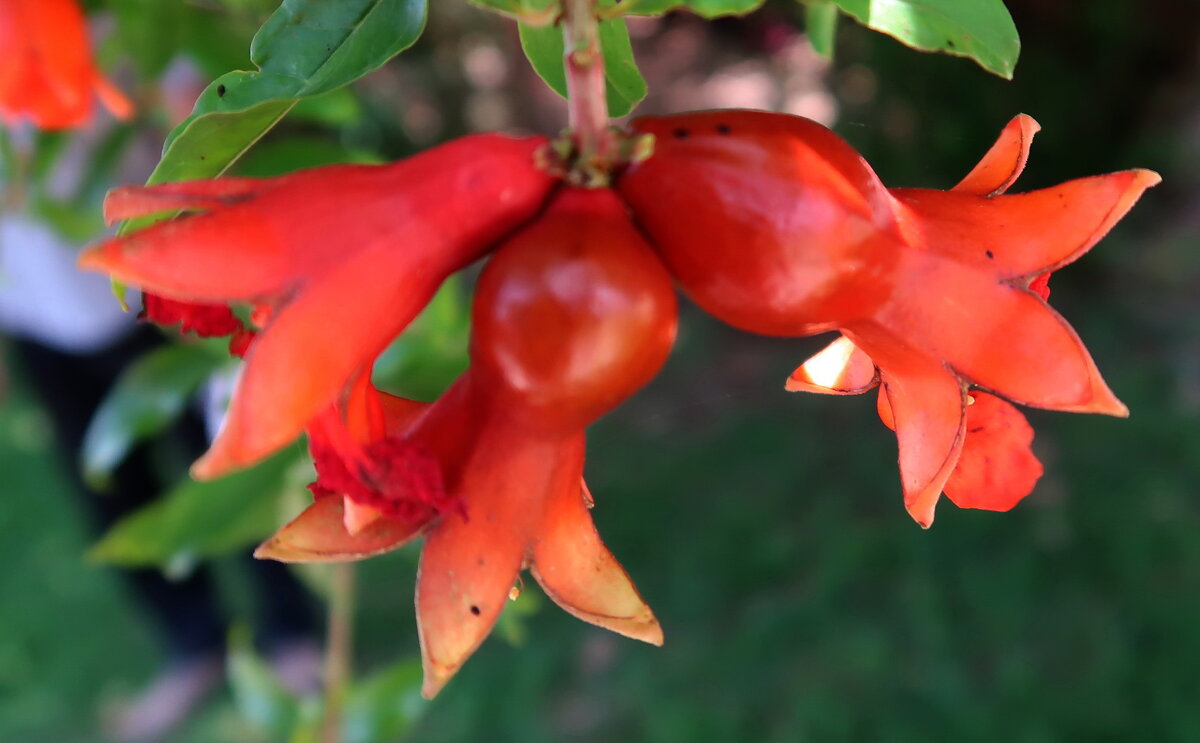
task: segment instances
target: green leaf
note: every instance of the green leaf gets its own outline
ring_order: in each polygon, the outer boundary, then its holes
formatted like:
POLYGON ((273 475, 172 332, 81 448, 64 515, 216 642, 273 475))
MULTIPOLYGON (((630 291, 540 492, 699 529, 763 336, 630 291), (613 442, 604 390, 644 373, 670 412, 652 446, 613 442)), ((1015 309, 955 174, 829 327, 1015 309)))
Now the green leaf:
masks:
POLYGON ((169 135, 160 162, 148 180, 149 184, 188 179, 214 177, 224 172, 235 160, 275 125, 301 98, 318 95, 346 85, 378 67, 414 43, 423 30, 427 13, 427 0, 285 0, 253 38, 250 58, 259 70, 229 72, 211 83, 198 99, 192 114, 169 135))
POLYGON ((938 51, 973 59, 985 69, 1005 79, 1011 79, 1020 51, 1020 43, 1016 28, 1002 0, 832 0, 845 12, 867 27, 894 37, 908 46, 925 51, 938 51))
POLYGON ((300 701, 279 680, 268 664, 255 652, 248 629, 244 626, 237 626, 230 632, 230 645, 227 660, 227 673, 234 701, 241 715, 271 735, 272 740, 286 741, 291 738, 301 718, 300 701))
MULTIPOLYGON (((600 43, 605 62, 606 89, 609 112, 614 117, 626 115, 646 96, 647 88, 634 59, 627 27, 622 17, 600 22, 599 29, 600 43)), ((518 27, 523 50, 536 72, 549 86, 563 97, 567 97, 567 83, 564 62, 564 42, 561 30, 555 26, 537 27, 521 23, 518 27)))
POLYGON ((302 480, 310 478, 311 468, 299 447, 293 446, 254 467, 214 481, 199 482, 187 480, 154 502, 120 521, 110 529, 90 551, 89 558, 99 561, 129 566, 185 566, 198 559, 222 554, 257 543, 270 534, 278 525, 278 500, 285 489, 301 487, 302 480))
POLYGON ((81 464, 85 480, 95 486, 103 488, 116 468, 135 445, 163 430, 179 416, 197 388, 224 361, 203 346, 176 344, 162 347, 144 354, 126 368, 101 404, 90 422, 82 443, 81 464))
POLYGON ((342 743, 390 743, 401 740, 428 706, 421 696, 422 671, 420 659, 409 659, 397 663, 353 686, 347 695, 342 726, 342 743))
POLYGON ((620 6, 626 15, 658 16, 675 9, 685 9, 707 18, 735 15, 745 15, 757 9, 763 4, 764 0, 625 0, 620 6))
POLYGON ((830 0, 806 0, 806 8, 805 29, 807 37, 816 52, 827 59, 832 59, 834 52, 838 15, 838 7, 830 0))

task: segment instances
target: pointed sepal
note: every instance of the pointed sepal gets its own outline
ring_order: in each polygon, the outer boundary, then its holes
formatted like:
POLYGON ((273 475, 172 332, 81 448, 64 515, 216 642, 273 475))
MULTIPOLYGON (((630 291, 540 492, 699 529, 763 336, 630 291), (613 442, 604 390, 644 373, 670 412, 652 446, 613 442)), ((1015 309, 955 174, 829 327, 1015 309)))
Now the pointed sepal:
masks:
POLYGON ((349 533, 345 527, 345 515, 342 497, 326 496, 320 498, 256 549, 254 556, 260 559, 270 559, 288 563, 339 562, 358 560, 392 551, 405 545, 420 533, 424 523, 411 523, 385 518, 377 519, 354 534, 349 533))
POLYGON ((603 543, 592 522, 581 483, 565 483, 547 501, 545 514, 531 553, 530 570, 547 595, 566 611, 585 621, 629 637, 655 645, 663 644, 663 632, 651 609, 640 596, 628 575, 603 543))

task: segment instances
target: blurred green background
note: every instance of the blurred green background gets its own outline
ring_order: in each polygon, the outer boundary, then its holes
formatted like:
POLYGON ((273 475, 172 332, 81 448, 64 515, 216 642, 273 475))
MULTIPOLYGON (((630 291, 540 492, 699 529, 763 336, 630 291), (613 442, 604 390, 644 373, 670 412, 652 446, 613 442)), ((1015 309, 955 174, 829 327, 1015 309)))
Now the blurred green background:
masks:
MULTIPOLYGON (((593 429, 587 466, 598 528, 662 621, 668 641, 658 650, 576 622, 540 596, 533 581, 510 615, 404 738, 415 741, 1010 741, 1200 741, 1200 218, 1200 43, 1200 8, 1185 0, 1102 0, 1086 3, 1008 2, 1024 44, 1014 81, 1005 83, 961 59, 919 53, 844 21, 831 67, 807 50, 793 3, 777 2, 747 19, 709 23, 680 15, 634 25, 635 48, 652 90, 642 113, 719 105, 759 105, 833 117, 835 129, 863 152, 888 185, 948 187, 969 170, 1010 116, 1025 111, 1043 124, 1018 192, 1074 177, 1138 166, 1159 170, 1165 178, 1089 256, 1054 277, 1052 304, 1074 324, 1132 416, 1128 421, 1028 411, 1046 473, 1034 494, 1008 515, 956 509, 944 500, 931 531, 916 527, 902 509, 893 437, 875 415, 873 396, 836 398, 785 393, 782 380, 825 340, 772 341, 738 334, 686 307, 677 350, 654 383, 593 429)), ((55 454, 47 421, 13 367, 0 415, 0 467, 6 481, 0 536, 0 741, 91 741, 104 704, 136 690, 162 661, 148 628, 111 570, 83 560, 92 542, 55 454)), ((509 23, 458 3, 437 3, 428 33, 410 52, 356 86, 348 116, 303 117, 273 133, 244 165, 245 172, 271 172, 297 159, 397 157, 470 128, 511 127, 553 132, 562 124, 562 107, 527 70, 509 23)), ((411 603, 416 552, 411 549, 364 564, 355 664, 366 673, 418 653, 411 603)), ((268 741, 272 737, 244 720, 223 691, 171 741, 268 741)), ((235 608, 249 603, 227 557, 217 561, 235 608)))

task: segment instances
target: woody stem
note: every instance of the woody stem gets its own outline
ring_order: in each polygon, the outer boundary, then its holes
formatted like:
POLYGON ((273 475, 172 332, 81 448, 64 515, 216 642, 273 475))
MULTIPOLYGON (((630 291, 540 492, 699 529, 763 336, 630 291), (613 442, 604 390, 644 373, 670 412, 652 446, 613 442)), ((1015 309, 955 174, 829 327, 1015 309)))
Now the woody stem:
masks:
POLYGON ((324 715, 321 733, 321 743, 340 743, 342 711, 349 682, 356 581, 355 569, 352 563, 340 563, 333 566, 329 604, 325 669, 324 715))
POLYGON ((611 156, 612 138, 608 129, 609 118, 607 105, 604 60, 600 45, 596 0, 563 0, 562 26, 565 45, 565 64, 568 92, 569 124, 575 136, 580 162, 585 168, 595 165, 602 169, 611 156))

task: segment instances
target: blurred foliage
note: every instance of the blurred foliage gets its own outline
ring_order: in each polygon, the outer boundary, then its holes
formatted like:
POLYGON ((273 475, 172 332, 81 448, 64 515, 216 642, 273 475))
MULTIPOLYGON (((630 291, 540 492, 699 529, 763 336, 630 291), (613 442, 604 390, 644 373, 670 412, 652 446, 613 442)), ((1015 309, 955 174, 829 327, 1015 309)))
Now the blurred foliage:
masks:
POLYGON ((207 345, 169 345, 146 353, 127 366, 92 419, 84 438, 80 463, 84 477, 92 486, 102 490, 106 488, 115 469, 135 446, 160 434, 179 418, 201 385, 218 368, 228 363, 223 349, 214 350, 207 345))
POLYGON ((311 462, 298 447, 292 447, 254 466, 213 481, 184 480, 153 503, 118 521, 89 552, 90 559, 126 566, 156 566, 174 574, 185 574, 200 560, 236 551, 248 552, 278 527, 279 501, 284 493, 301 489, 314 478, 311 462))

